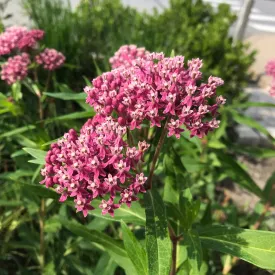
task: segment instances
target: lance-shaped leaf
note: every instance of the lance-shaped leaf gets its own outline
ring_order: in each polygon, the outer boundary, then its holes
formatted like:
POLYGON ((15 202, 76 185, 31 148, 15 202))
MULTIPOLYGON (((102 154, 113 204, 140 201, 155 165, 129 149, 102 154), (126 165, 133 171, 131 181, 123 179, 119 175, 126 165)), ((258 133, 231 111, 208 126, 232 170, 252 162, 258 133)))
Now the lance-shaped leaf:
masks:
POLYGON ((14 136, 25 132, 28 131, 32 130, 36 128, 34 125, 30 125, 26 126, 14 129, 10 131, 3 133, 5 134, 0 135, 0 137, 1 139, 5 137, 5 138, 8 137, 14 136))
POLYGON ((69 114, 56 117, 47 119, 44 121, 47 123, 49 123, 57 121, 65 121, 79 119, 86 118, 90 118, 94 116, 95 112, 93 111, 84 111, 80 112, 76 112, 69 114))
POLYGON ((146 223, 146 247, 148 260, 149 274, 152 275, 164 275, 169 274, 170 267, 171 263, 171 243, 169 235, 165 207, 161 197, 156 191, 151 190, 146 193, 144 197, 145 201, 146 223))
POLYGON ((191 267, 191 270, 190 275, 195 275, 200 273, 200 269, 202 262, 202 257, 203 259, 202 253, 201 242, 198 235, 197 231, 193 230, 190 230, 184 234, 184 242, 187 246, 188 258, 189 263, 191 267))
POLYGON ((117 265, 107 253, 104 253, 100 258, 97 264, 95 269, 94 274, 106 275, 110 275, 114 274, 115 270, 117 266, 117 265))
POLYGON ((145 251, 141 244, 139 243, 135 236, 129 229, 126 224, 122 221, 121 222, 121 227, 122 229, 124 246, 128 254, 128 255, 136 269, 138 275, 144 275, 148 274, 147 260, 145 251))
POLYGON ((116 209, 115 216, 113 217, 107 215, 103 215, 101 214, 102 210, 99 207, 100 201, 99 201, 92 204, 95 206, 95 209, 89 213, 92 215, 100 218, 109 220, 114 221, 120 221, 122 220, 127 223, 132 223, 136 225, 140 225, 144 226, 145 224, 145 211, 138 202, 133 202, 130 208, 126 205, 125 204, 120 207, 121 208, 116 209))
POLYGON ((232 114, 234 120, 240 124, 246 125, 255 129, 259 131, 259 132, 264 134, 272 140, 274 141, 274 139, 265 127, 263 126, 254 119, 252 117, 246 116, 241 114, 236 111, 231 110, 231 114, 232 114))
POLYGON ((47 152, 46 151, 30 148, 23 148, 23 150, 35 158, 34 160, 30 160, 29 162, 43 165, 44 163, 45 165, 45 157, 47 152))
POLYGON ((53 93, 45 92, 44 95, 48 95, 46 96, 57 98, 63 100, 85 100, 87 96, 86 95, 84 92, 80 93, 53 93))
POLYGON ((78 223, 69 221, 61 218, 61 223, 70 231, 78 236, 82 237, 86 240, 97 244, 102 250, 107 252, 117 264, 124 268, 127 274, 132 275, 137 275, 136 271, 123 246, 122 242, 115 240, 107 235, 103 233, 96 230, 89 230, 84 226, 78 223))
POLYGON ((199 236, 202 243, 204 247, 218 251, 238 257, 259 267, 266 269, 275 269, 275 233, 273 232, 252 230, 243 229, 229 226, 215 226, 211 226, 199 229, 199 236))
POLYGON ((223 168, 227 175, 232 178, 235 182, 244 188, 248 190, 256 195, 260 197, 263 197, 263 193, 262 191, 250 176, 241 166, 233 157, 228 154, 222 153, 224 152, 219 152, 217 151, 216 153, 218 157, 223 164, 223 168))
POLYGON ((275 172, 273 172, 273 173, 269 178, 267 181, 263 191, 264 193, 265 199, 267 202, 268 200, 270 204, 273 205, 275 204, 275 172))

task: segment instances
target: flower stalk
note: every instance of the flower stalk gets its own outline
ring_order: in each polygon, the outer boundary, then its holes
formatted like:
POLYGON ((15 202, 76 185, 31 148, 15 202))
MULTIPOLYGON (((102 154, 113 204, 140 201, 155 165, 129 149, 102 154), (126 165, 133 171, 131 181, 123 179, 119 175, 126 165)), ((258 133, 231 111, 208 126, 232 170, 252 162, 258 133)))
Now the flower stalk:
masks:
POLYGON ((151 166, 147 183, 147 188, 149 191, 152 187, 152 181, 155 168, 156 164, 160 154, 161 150, 163 144, 168 131, 167 126, 168 128, 168 125, 169 117, 168 117, 165 124, 163 129, 158 143, 154 154, 151 166))

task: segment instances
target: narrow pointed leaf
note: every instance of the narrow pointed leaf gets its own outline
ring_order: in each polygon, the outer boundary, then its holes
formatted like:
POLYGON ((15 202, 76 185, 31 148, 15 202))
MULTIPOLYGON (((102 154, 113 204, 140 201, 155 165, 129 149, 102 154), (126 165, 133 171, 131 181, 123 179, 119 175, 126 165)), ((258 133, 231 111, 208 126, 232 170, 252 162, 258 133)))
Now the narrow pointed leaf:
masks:
POLYGON ((264 192, 265 200, 268 201, 273 205, 275 204, 275 172, 273 172, 273 173, 269 178, 267 181, 263 192, 264 192))
POLYGON ((275 270, 275 233, 273 232, 252 230, 244 229, 228 226, 218 226, 211 226, 199 229, 199 236, 202 243, 203 247, 218 251, 238 257, 257 266, 266 269, 275 270))
POLYGON ((35 158, 34 160, 31 160, 28 162, 38 164, 42 165, 45 164, 45 157, 47 152, 46 151, 30 148, 25 148, 27 147, 23 148, 23 150, 35 158))
POLYGON ((240 124, 246 125, 255 129, 264 134, 273 140, 275 140, 274 139, 270 134, 266 128, 259 123, 254 119, 251 117, 240 114, 238 112, 234 111, 235 112, 231 112, 234 120, 240 124))
POLYGON ((5 134, 0 135, 0 138, 9 137, 20 134, 27 131, 32 130, 36 128, 34 125, 29 125, 27 126, 21 127, 10 131, 3 133, 5 134))
POLYGON ((53 93, 45 92, 44 94, 50 97, 57 98, 63 100, 85 100, 86 98, 86 94, 84 92, 80 93, 53 93))
POLYGON ((148 260, 149 274, 152 275, 164 275, 169 274, 170 267, 171 263, 171 243, 168 231, 167 221, 165 207, 161 197, 160 196, 157 191, 149 190, 144 196, 145 203, 146 221, 146 247, 148 260))
POLYGON ((107 253, 104 253, 100 258, 97 264, 95 269, 94 274, 107 275, 113 275, 117 266, 117 265, 107 253))
POLYGON ((127 225, 122 221, 121 222, 121 227, 122 229, 124 246, 128 254, 128 255, 136 269, 138 275, 144 275, 148 274, 147 260, 145 250, 137 240, 135 236, 129 229, 127 225))
POLYGON ((65 121, 79 119, 86 118, 90 118, 94 116, 95 112, 93 111, 85 111, 81 112, 76 112, 66 115, 64 115, 52 118, 45 120, 46 123, 48 123, 56 121, 65 121))
POLYGON ((114 217, 112 217, 108 215, 102 215, 101 213, 102 211, 98 206, 100 202, 97 202, 97 205, 94 205, 96 209, 90 212, 91 215, 105 219, 113 221, 120 221, 122 220, 127 223, 132 223, 136 225, 140 225, 144 226, 145 224, 145 209, 141 207, 141 205, 137 202, 132 203, 131 207, 130 208, 126 205, 125 204, 120 207, 120 208, 116 210, 116 213, 114 217))
POLYGON ((95 230, 89 230, 84 226, 78 223, 69 221, 65 219, 61 219, 61 223, 70 231, 75 234, 84 238, 85 240, 93 242, 99 245, 105 251, 109 253, 109 254, 116 263, 126 270, 127 273, 135 275, 137 274, 134 267, 127 254, 123 246, 122 242, 114 240, 114 239, 103 233, 95 230))
POLYGON ((188 260, 192 269, 190 273, 190 275, 196 275, 200 273, 200 269, 202 262, 203 257, 202 253, 201 242, 199 238, 198 234, 195 230, 191 230, 184 234, 184 242, 187 246, 188 258, 188 260))
POLYGON ((216 152, 220 160, 223 164, 223 168, 225 173, 230 177, 238 184, 256 195, 260 197, 263 197, 263 193, 262 191, 250 176, 238 163, 233 157, 228 154, 227 154, 220 152, 216 152))

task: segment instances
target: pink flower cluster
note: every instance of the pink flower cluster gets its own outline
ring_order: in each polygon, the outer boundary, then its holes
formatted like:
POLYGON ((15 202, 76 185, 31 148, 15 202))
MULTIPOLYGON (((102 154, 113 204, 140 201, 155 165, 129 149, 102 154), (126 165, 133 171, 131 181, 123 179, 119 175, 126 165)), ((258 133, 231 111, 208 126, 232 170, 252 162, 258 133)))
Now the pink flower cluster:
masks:
POLYGON ((141 173, 140 165, 143 160, 143 155, 149 146, 145 141, 139 142, 137 148, 126 143, 124 136, 128 130, 140 129, 146 119, 153 126, 161 127, 165 119, 168 130, 168 137, 173 135, 179 138, 184 126, 191 131, 191 136, 201 137, 220 125, 216 118, 218 109, 221 104, 225 104, 225 99, 221 96, 216 96, 216 90, 218 86, 223 85, 223 80, 217 77, 210 76, 206 84, 201 82, 202 74, 200 70, 203 62, 199 59, 193 59, 184 66, 184 56, 178 56, 166 59, 162 53, 148 53, 133 46, 123 46, 111 60, 112 65, 117 68, 109 72, 105 73, 93 80, 93 87, 87 86, 84 90, 87 95, 87 103, 94 107, 97 114, 83 126, 79 135, 72 129, 64 135, 64 138, 53 144, 46 157, 46 166, 41 172, 45 179, 41 182, 48 187, 54 187, 61 196, 59 201, 64 201, 69 197, 73 197, 77 211, 82 211, 85 217, 92 208, 91 202, 98 197, 103 199, 99 206, 102 210, 102 214, 114 215, 114 210, 118 208, 124 203, 130 207, 131 202, 138 199, 137 194, 145 192, 144 184, 147 178, 141 173), (117 193, 120 193, 120 200, 115 199, 117 193), (115 115, 116 119, 112 119, 111 115, 115 115))
POLYGON ((0 55, 4 55, 9 54, 14 50, 25 50, 30 48, 34 48, 37 42, 43 38, 44 34, 45 33, 41 30, 26 30, 28 29, 24 27, 12 26, 14 27, 7 28, 0 36, 0 55))
POLYGON ((13 57, 10 57, 6 63, 2 65, 1 78, 3 80, 4 80, 10 85, 16 82, 17 81, 23 80, 27 75, 28 71, 28 66, 30 63, 30 59, 28 54, 26 53, 22 53, 22 55, 17 55, 13 57))
POLYGON ((136 128, 140 128, 145 119, 150 121, 151 127, 155 126, 160 127, 163 120, 168 119, 168 136, 175 136, 179 138, 184 126, 191 131, 191 136, 195 136, 202 137, 212 130, 219 127, 219 121, 215 119, 220 104, 225 104, 225 99, 221 96, 216 97, 216 90, 218 86, 223 85, 223 80, 217 77, 210 76, 207 83, 201 83, 202 74, 200 70, 202 66, 202 60, 198 59, 193 59, 187 62, 187 69, 184 65, 184 57, 180 56, 165 58, 162 53, 153 53, 145 55, 146 57, 137 59, 132 62, 132 66, 127 68, 123 66, 106 73, 93 80, 93 87, 86 86, 84 90, 87 94, 87 98, 86 102, 93 106, 96 112, 102 116, 109 116, 113 111, 117 114, 119 124, 123 126, 129 126, 131 130, 136 128))
POLYGON ((43 52, 36 56, 36 62, 39 64, 43 65, 44 69, 49 70, 51 71, 56 69, 63 65, 63 64, 65 61, 65 57, 62 53, 57 51, 58 50, 46 48, 43 52))
POLYGON ((109 59, 109 61, 111 64, 113 69, 118 67, 123 66, 127 68, 131 66, 133 61, 138 58, 144 58, 149 52, 144 49, 146 48, 137 48, 137 46, 135 45, 123 45, 125 46, 121 46, 118 51, 114 54, 114 56, 109 59))
MULTIPOLYGON (((28 69, 28 65, 32 62, 30 61, 31 57, 24 52, 34 48, 37 44, 44 36, 44 31, 36 29, 29 30, 24 27, 20 27, 14 26, 6 29, 0 36, 0 55, 4 55, 19 52, 23 52, 22 56, 17 55, 12 58, 9 58, 7 62, 2 66, 3 70, 1 72, 1 78, 6 81, 10 85, 19 80, 23 80, 27 75, 28 69)), ((59 67, 64 63, 65 59, 63 54, 53 49, 45 49, 44 51, 35 57, 37 63, 42 65, 47 70, 54 70, 59 67)), ((29 52, 30 54, 33 52, 29 52)))
POLYGON ((144 185, 146 178, 143 173, 138 172, 138 165, 143 159, 144 151, 150 146, 145 142, 139 142, 138 148, 128 146, 123 138, 126 132, 126 127, 118 124, 115 120, 110 117, 103 118, 98 115, 91 119, 83 126, 79 135, 72 129, 58 142, 51 145, 51 149, 46 156, 46 166, 40 173, 46 178, 41 182, 48 187, 54 187, 57 193, 61 195, 60 199, 61 203, 69 197, 73 197, 77 211, 82 211, 84 216, 87 216, 89 210, 95 209, 91 205, 92 200, 99 198, 104 198, 99 206, 102 210, 102 214, 108 213, 113 216, 114 210, 120 207, 124 203, 130 206, 132 201, 138 200, 137 194, 141 192, 145 192, 144 185), (120 193, 120 200, 115 202, 116 193, 120 193))
POLYGON ((275 96, 275 59, 274 59, 272 60, 271 60, 267 63, 265 68, 266 74, 272 77, 271 88, 270 86, 270 91, 269 91, 271 96, 275 96))

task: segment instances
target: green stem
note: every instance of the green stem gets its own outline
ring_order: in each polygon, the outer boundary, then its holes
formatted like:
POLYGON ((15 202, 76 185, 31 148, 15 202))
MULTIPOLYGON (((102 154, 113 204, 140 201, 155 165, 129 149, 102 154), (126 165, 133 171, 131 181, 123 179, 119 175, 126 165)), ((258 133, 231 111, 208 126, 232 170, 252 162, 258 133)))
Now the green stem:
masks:
POLYGON ((48 74, 46 83, 44 91, 45 92, 48 90, 51 78, 51 71, 49 71, 48 74))
POLYGON ((152 187, 152 181, 155 168, 160 152, 166 136, 167 134, 167 129, 168 125, 169 117, 168 117, 165 124, 163 129, 158 143, 153 157, 152 164, 151 166, 149 175, 147 183, 147 189, 151 189, 152 187))
POLYGON ((40 258, 41 274, 43 274, 43 271, 45 263, 45 245, 44 232, 44 228, 45 210, 45 199, 41 199, 40 212, 39 218, 40 234, 40 258))

